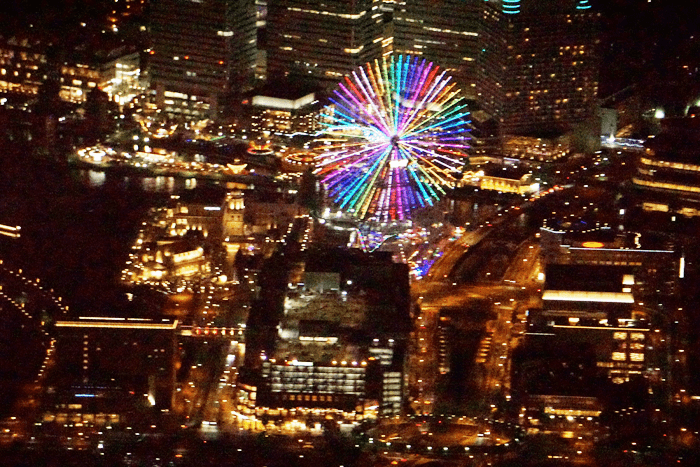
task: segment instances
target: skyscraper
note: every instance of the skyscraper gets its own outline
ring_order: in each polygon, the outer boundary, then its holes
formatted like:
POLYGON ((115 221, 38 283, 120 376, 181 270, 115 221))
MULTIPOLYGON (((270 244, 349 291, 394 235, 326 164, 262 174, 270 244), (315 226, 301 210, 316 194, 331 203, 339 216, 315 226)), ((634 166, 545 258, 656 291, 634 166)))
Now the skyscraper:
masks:
POLYGON ((268 76, 272 78, 287 76, 302 76, 323 82, 334 83, 357 67, 381 56, 383 23, 380 0, 269 0, 267 19, 268 47, 268 76))
POLYGON ((505 50, 505 37, 501 29, 504 22, 500 1, 468 0, 398 0, 394 6, 392 19, 394 35, 393 52, 424 57, 447 71, 464 95, 472 101, 473 121, 478 129, 480 121, 488 120, 496 115, 502 102, 501 98, 503 71, 502 57, 505 50))
POLYGON ((155 90, 157 103, 169 114, 190 117, 213 116, 222 97, 227 94, 250 86, 254 77, 257 41, 255 0, 152 0, 151 27, 153 46, 151 51, 149 68, 152 86, 155 90))
POLYGON ((592 9, 588 0, 501 0, 502 26, 506 48, 502 67, 503 97, 499 118, 502 132, 516 134, 566 132, 591 119, 594 114, 598 84, 598 24, 599 14, 592 9))
POLYGON ((394 53, 421 56, 444 69, 457 81, 460 88, 466 95, 474 97, 476 89, 477 61, 480 51, 480 41, 479 34, 481 14, 483 7, 483 0, 400 0, 394 8, 394 53))

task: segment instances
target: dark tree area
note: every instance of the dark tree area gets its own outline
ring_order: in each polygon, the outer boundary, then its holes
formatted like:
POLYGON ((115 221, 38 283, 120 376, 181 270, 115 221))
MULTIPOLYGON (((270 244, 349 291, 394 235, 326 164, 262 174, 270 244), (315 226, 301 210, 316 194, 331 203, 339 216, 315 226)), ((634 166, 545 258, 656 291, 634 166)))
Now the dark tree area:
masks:
POLYGON ((101 141, 115 130, 119 109, 116 103, 110 100, 108 94, 96 88, 88 93, 84 107, 84 116, 80 131, 84 139, 84 143, 91 144, 101 141))

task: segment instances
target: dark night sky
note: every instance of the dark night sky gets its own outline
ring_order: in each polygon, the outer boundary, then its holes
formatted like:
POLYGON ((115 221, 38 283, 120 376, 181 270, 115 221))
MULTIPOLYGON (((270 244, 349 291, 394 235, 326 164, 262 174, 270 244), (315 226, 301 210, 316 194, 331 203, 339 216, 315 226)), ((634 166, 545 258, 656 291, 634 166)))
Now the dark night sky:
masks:
POLYGON ((689 76, 688 72, 693 71, 700 65, 700 23, 696 20, 700 14, 700 2, 690 2, 654 0, 650 3, 645 0, 618 0, 606 1, 598 0, 599 7, 603 15, 603 36, 602 45, 603 63, 601 67, 601 83, 600 96, 603 97, 644 77, 647 82, 670 82, 687 78, 689 82, 697 81, 697 75, 689 76), (688 71, 684 73, 683 65, 688 65, 688 71))

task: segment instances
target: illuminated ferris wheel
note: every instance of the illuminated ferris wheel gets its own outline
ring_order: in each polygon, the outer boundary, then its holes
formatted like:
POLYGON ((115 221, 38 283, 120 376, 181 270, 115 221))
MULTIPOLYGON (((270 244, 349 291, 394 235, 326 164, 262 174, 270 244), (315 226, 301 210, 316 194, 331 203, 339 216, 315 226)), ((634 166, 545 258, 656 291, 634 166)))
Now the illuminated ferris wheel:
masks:
POLYGON ((468 148, 470 123, 467 107, 455 85, 445 71, 420 57, 391 56, 359 68, 338 85, 324 114, 327 145, 318 157, 316 172, 324 185, 329 196, 339 207, 359 219, 385 222, 408 219, 412 210, 433 205, 445 192, 445 188, 453 185, 463 165, 463 159, 468 148))

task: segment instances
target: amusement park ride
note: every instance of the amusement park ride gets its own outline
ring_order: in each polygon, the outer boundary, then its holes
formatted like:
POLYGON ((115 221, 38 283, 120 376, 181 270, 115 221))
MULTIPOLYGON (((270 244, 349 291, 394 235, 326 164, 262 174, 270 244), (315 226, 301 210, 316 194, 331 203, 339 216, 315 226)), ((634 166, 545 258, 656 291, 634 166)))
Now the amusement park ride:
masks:
POLYGON ((413 210, 431 206, 454 184, 463 167, 469 140, 470 121, 466 103, 446 72, 421 58, 400 55, 388 57, 358 69, 338 85, 324 114, 325 134, 334 142, 324 147, 318 158, 316 171, 329 196, 340 209, 365 222, 386 223, 406 221, 413 210))
POLYGON ((358 227, 355 237, 368 251, 376 248, 395 234, 395 230, 410 225, 413 210, 430 207, 456 183, 462 171, 469 147, 471 122, 467 105, 450 76, 443 70, 422 58, 398 55, 386 57, 359 68, 339 84, 322 116, 326 145, 322 146, 316 159, 316 174, 336 207, 357 221, 358 227))

